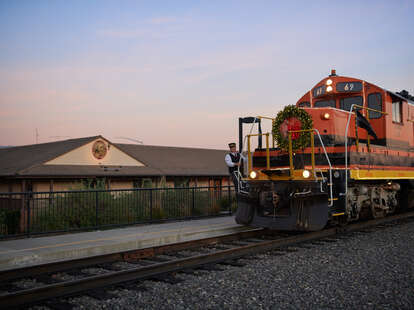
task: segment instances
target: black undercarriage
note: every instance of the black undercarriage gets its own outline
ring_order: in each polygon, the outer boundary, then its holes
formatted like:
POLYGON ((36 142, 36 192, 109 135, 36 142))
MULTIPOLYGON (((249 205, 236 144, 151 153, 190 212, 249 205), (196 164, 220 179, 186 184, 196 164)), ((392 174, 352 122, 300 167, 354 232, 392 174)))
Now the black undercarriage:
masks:
POLYGON ((236 218, 236 223, 277 230, 302 231, 314 231, 323 229, 327 224, 341 224, 362 219, 383 217, 400 209, 414 208, 414 182, 407 180, 378 180, 362 181, 350 180, 348 175, 347 187, 344 170, 335 170, 333 176, 332 195, 327 181, 317 181, 313 180, 305 181, 292 180, 264 181, 248 181, 248 190, 238 193, 238 207, 236 218))
POLYGON ((285 230, 294 230, 313 231, 323 229, 327 223, 329 215, 328 200, 328 193, 321 190, 321 185, 317 182, 299 182, 285 181, 273 182, 269 181, 252 184, 248 193, 238 193, 238 209, 236 215, 236 221, 241 224, 247 224, 257 227, 265 227, 270 229, 285 230))

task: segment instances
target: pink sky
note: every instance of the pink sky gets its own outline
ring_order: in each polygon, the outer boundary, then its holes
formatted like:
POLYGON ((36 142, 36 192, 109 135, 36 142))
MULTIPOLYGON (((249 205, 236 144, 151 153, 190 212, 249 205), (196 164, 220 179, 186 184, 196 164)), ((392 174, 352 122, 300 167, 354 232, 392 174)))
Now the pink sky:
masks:
POLYGON ((182 3, 161 8, 155 5, 126 2, 121 9, 110 2, 88 3, 89 9, 84 8, 84 2, 75 1, 70 4, 39 2, 34 6, 30 1, 0 5, 0 33, 3 37, 0 47, 0 145, 20 145, 36 143, 36 129, 39 143, 62 139, 101 135, 113 142, 132 143, 120 137, 140 140, 149 145, 185 146, 224 149, 229 141, 238 141, 237 118, 243 116, 274 116, 285 105, 294 103, 334 67, 339 75, 361 78, 393 91, 405 89, 414 94, 414 66, 412 59, 414 28, 413 19, 409 16, 414 7, 411 1, 377 1, 374 8, 369 2, 349 1, 345 4, 323 1, 283 4, 270 2, 259 5, 237 2, 205 4, 182 3), (341 11, 333 23, 332 14, 341 11), (390 18, 390 10, 399 19, 390 18), (367 19, 366 9, 372 10, 367 19))

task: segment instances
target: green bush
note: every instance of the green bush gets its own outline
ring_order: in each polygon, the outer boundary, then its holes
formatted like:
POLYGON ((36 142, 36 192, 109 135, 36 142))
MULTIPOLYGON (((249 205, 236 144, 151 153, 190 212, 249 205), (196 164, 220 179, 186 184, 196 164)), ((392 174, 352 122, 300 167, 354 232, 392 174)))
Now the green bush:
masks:
POLYGON ((117 225, 130 224, 144 220, 148 218, 150 212, 145 212, 146 205, 150 205, 142 197, 142 191, 133 191, 131 192, 76 192, 64 194, 60 194, 52 198, 52 203, 49 205, 48 212, 37 215, 33 219, 31 227, 32 232, 81 229, 90 228, 97 226, 117 225))
POLYGON ((16 234, 19 232, 20 216, 20 211, 18 210, 13 210, 1 209, 0 212, 0 232, 3 234, 16 234))
MULTIPOLYGON (((87 181, 68 192, 60 193, 53 193, 40 199, 35 199, 31 215, 31 224, 30 231, 34 233, 54 231, 88 229, 105 226, 116 225, 125 225, 157 219, 175 219, 200 216, 215 215, 236 207, 234 197, 229 198, 227 192, 211 191, 203 189, 189 189, 185 188, 177 189, 166 188, 162 189, 139 189, 120 191, 103 191, 105 184, 104 180, 87 181)), ((0 213, 0 225, 3 217, 0 213)))

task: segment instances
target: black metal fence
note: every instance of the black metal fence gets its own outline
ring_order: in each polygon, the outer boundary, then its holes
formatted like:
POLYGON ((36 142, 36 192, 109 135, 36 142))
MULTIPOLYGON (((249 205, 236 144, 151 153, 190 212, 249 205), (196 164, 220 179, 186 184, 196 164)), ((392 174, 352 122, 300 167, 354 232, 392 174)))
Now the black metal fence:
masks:
POLYGON ((45 192, 0 193, 0 238, 12 237, 38 234, 85 230, 101 229, 109 227, 131 225, 135 224, 223 215, 230 215, 236 207, 234 188, 229 186, 221 187, 156 188, 109 190, 96 190, 45 192))

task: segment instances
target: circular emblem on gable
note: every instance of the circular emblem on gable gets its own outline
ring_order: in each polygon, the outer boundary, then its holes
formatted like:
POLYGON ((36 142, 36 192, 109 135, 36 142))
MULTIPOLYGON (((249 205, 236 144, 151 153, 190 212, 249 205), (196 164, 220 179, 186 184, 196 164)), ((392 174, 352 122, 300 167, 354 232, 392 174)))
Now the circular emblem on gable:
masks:
POLYGON ((95 142, 92 147, 92 152, 93 156, 97 159, 101 159, 104 158, 107 153, 107 147, 104 141, 99 140, 95 142))

